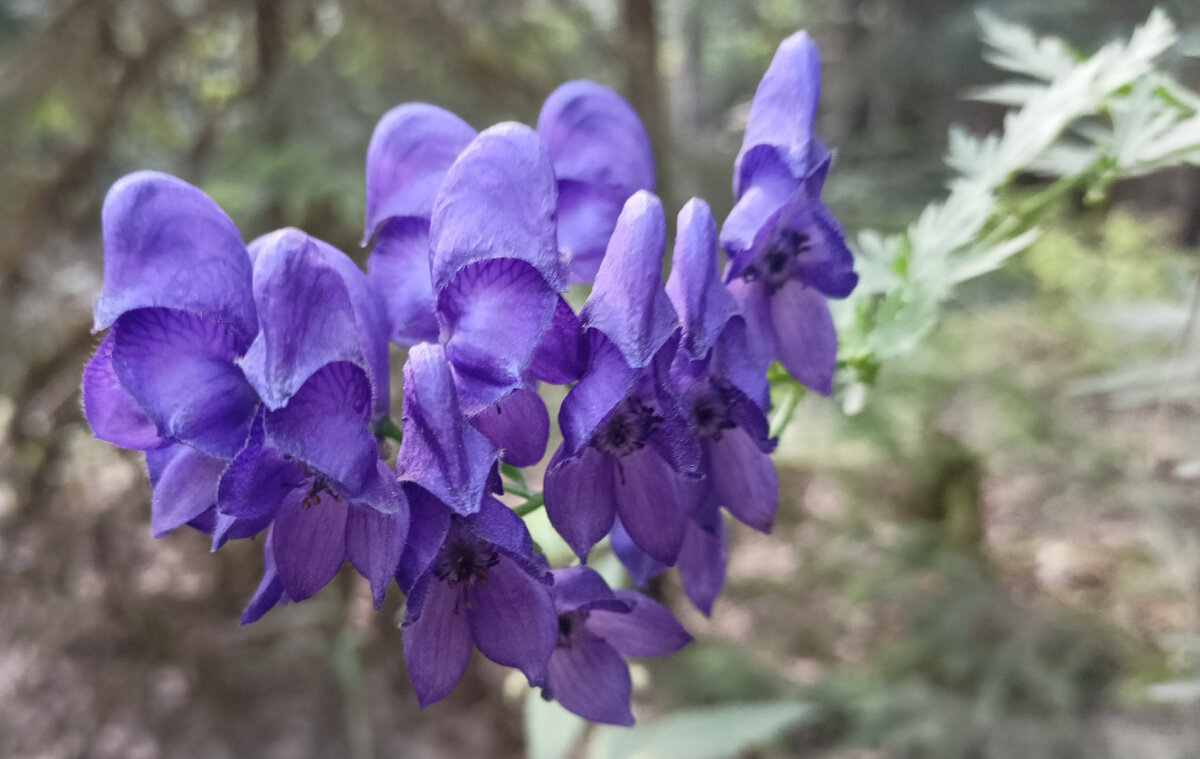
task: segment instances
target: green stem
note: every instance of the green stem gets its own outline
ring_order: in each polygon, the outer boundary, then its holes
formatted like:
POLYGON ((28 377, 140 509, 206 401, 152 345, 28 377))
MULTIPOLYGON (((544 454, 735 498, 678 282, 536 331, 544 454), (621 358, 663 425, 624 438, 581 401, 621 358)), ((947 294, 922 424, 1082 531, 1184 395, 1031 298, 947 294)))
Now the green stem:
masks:
POLYGON ((790 423, 805 392, 804 386, 795 381, 775 414, 771 424, 769 433, 770 437, 778 437, 790 423))
POLYGON ((526 502, 520 506, 516 507, 514 510, 519 517, 523 517, 541 508, 544 504, 544 493, 537 493, 530 496, 526 502))
POLYGON ((992 229, 983 236, 982 241, 985 247, 1002 243, 1028 231, 1036 226, 1047 213, 1061 207, 1061 202, 1071 194, 1089 185, 1094 179, 1094 169, 1079 175, 1063 177, 1044 188, 1015 202, 1013 206, 1005 212, 1005 217, 992 229))
POLYGON ((391 439, 401 444, 403 440, 403 431, 397 424, 388 417, 384 417, 381 421, 379 427, 379 435, 385 438, 391 439))

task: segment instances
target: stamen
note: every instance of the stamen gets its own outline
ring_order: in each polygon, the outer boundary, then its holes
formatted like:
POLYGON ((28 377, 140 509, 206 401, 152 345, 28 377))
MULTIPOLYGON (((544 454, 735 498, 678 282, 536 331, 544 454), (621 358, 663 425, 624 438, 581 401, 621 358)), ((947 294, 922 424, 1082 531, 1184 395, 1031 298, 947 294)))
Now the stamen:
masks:
POLYGON ((656 413, 652 407, 635 398, 629 398, 622 403, 592 438, 591 444, 601 450, 619 458, 623 457, 643 448, 654 429, 665 419, 656 413))
POLYGON ((492 545, 472 538, 461 538, 447 543, 435 561, 433 571, 436 578, 447 583, 452 589, 459 586, 468 587, 486 584, 488 570, 499 563, 500 557, 492 545))
POLYGON ((752 282, 762 280, 772 294, 776 292, 793 277, 800 258, 811 250, 811 238, 807 233, 793 229, 779 229, 760 255, 743 270, 741 276, 745 281, 752 282))
POLYGON ((732 389, 728 384, 720 381, 712 381, 709 386, 709 391, 694 400, 692 409, 694 422, 700 437, 720 441, 723 431, 734 428, 738 425, 731 419, 731 407, 733 400, 732 389))

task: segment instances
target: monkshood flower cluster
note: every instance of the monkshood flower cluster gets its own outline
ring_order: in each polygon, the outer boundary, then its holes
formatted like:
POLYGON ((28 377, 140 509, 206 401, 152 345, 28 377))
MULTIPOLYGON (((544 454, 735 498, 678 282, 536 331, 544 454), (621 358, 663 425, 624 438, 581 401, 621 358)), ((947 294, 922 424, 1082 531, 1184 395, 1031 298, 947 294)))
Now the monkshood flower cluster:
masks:
POLYGON ((146 171, 114 184, 103 206, 104 287, 95 309, 95 330, 107 332, 82 381, 85 412, 98 438, 147 455, 155 537, 185 525, 210 534, 214 551, 231 540, 260 536, 265 572, 241 622, 253 623, 275 606, 307 600, 332 580, 346 560, 368 580, 378 609, 393 581, 405 595, 402 649, 421 705, 434 704, 455 689, 475 648, 492 661, 520 670, 547 697, 591 721, 632 725, 630 673, 624 658, 669 655, 692 639, 666 608, 642 593, 612 588, 586 562, 605 539, 639 585, 675 566, 690 600, 708 615, 724 581, 729 544, 722 509, 756 530, 770 531, 779 499, 767 421, 767 368, 775 361, 816 393, 831 392, 838 345, 826 299, 846 297, 857 281, 838 223, 819 199, 832 154, 812 136, 819 91, 819 58, 810 39, 802 32, 783 42, 755 96, 733 181, 737 203, 719 234, 708 204, 693 198, 679 213, 670 275, 663 284, 668 220, 657 196, 650 142, 636 114, 616 93, 591 82, 570 82, 549 96, 534 128, 507 122, 479 132, 453 114, 430 104, 403 104, 382 117, 367 155, 365 245, 373 245, 365 274, 341 251, 296 229, 279 230, 246 244, 229 217, 200 190, 178 179, 146 171), (538 384, 570 386, 557 418, 563 440, 546 465, 544 490, 516 510, 497 499, 545 455, 552 426, 538 384), (555 570, 532 540, 521 514, 544 503, 550 521, 580 561, 555 570), (406 348, 400 424, 390 418, 389 342, 406 348), (572 284, 592 287, 579 314, 564 297, 572 284), (401 441, 394 469, 382 460, 386 437, 401 441))

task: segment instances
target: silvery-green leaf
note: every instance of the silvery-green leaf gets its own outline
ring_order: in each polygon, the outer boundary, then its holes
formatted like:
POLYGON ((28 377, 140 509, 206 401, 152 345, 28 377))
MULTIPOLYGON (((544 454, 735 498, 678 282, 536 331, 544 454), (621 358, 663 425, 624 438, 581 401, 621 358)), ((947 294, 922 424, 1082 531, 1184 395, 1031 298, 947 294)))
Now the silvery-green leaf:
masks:
POLYGON ((1076 63, 1076 57, 1059 38, 1038 38, 1026 28, 1003 20, 991 12, 981 10, 976 14, 982 30, 982 39, 989 48, 984 57, 995 67, 1048 81, 1062 75, 1076 63))
POLYGON ((954 285, 1000 268, 1009 257, 1023 250, 1033 243, 1041 233, 1035 228, 991 248, 975 252, 958 258, 951 263, 951 270, 948 278, 954 285))

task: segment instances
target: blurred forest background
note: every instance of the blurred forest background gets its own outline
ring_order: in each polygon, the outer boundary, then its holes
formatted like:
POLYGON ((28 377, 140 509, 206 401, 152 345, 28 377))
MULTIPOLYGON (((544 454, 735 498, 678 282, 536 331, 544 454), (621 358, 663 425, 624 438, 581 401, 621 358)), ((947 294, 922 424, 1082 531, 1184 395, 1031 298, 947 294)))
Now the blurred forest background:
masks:
MULTIPOLYGON (((849 228, 901 229, 943 191, 947 127, 996 130, 1003 109, 963 98, 970 89, 1003 78, 982 59, 974 4, 953 0, 0 0, 0 756, 16 759, 206 757, 514 757, 526 755, 522 689, 504 688, 505 672, 477 659, 459 689, 441 705, 420 712, 403 668, 395 592, 375 615, 364 583, 348 574, 309 603, 275 611, 248 629, 236 625, 261 571, 257 544, 232 545, 210 557, 205 536, 183 531, 156 542, 148 529, 149 489, 138 457, 94 441, 79 411, 80 370, 98 341, 89 331, 102 268, 98 213, 108 184, 142 167, 175 173, 209 191, 250 239, 280 226, 298 226, 359 258, 365 151, 375 121, 401 101, 435 101, 481 128, 502 119, 534 123, 542 100, 566 78, 596 78, 623 93, 643 117, 656 146, 661 191, 671 210, 695 194, 709 199, 720 219, 731 205, 730 176, 750 98, 779 41, 800 27, 814 34, 825 60, 820 136, 839 151, 827 198, 849 228)), ((772 536, 735 529, 730 579, 710 621, 689 610, 673 575, 652 590, 676 608, 698 642, 679 655, 636 667, 638 720, 727 703, 804 704, 780 721, 746 710, 742 756, 883 759, 976 757, 1166 759, 1198 756, 1200 743, 1200 337, 1193 328, 1200 233, 1200 168, 1124 182, 1101 208, 1068 203, 1034 247, 960 293, 940 326, 915 354, 884 366, 863 412, 846 417, 832 401, 807 400, 780 445, 781 514, 772 536)), ((1152 10, 1148 0, 996 0, 989 10, 1087 51, 1128 32, 1152 10)), ((1200 89, 1200 6, 1192 0, 1163 1, 1184 39, 1165 64, 1184 84, 1200 89)), ((661 731, 640 757, 694 757, 683 740, 661 731)), ((530 735, 556 730, 553 716, 531 719, 530 735)))

